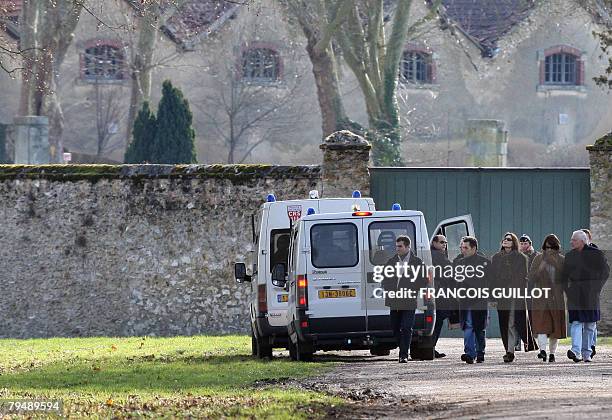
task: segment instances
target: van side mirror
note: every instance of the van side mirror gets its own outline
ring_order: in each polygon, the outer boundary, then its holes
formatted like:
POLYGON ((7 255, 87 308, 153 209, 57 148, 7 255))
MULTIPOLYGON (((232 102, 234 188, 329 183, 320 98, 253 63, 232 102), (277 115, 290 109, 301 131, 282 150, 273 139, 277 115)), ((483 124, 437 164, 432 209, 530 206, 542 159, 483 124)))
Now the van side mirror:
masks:
POLYGON ((286 277, 287 274, 286 269, 286 265, 283 263, 278 263, 274 265, 272 272, 272 284, 275 286, 284 288, 287 282, 286 277))
POLYGON ((234 269, 235 279, 237 283, 250 282, 251 280, 251 276, 248 276, 246 272, 246 267, 245 263, 241 262, 237 262, 236 264, 235 262, 234 269))

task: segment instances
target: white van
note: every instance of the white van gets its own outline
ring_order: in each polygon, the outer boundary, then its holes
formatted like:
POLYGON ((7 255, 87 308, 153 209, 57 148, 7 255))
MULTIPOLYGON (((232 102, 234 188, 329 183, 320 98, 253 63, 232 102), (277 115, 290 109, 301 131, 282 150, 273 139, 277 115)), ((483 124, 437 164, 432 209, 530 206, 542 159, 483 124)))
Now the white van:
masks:
MULTIPOLYGON (((280 264, 273 268, 272 282, 279 286, 285 286, 289 294, 289 309, 287 322, 290 356, 295 360, 309 360, 315 351, 369 349, 373 355, 386 355, 397 346, 393 335, 388 308, 384 306, 384 299, 375 298, 375 289, 382 287, 373 277, 374 265, 384 265, 395 253, 395 239, 402 234, 410 237, 413 252, 427 265, 431 265, 430 240, 422 211, 402 211, 397 203, 392 211, 360 211, 333 213, 308 212, 292 227, 288 269, 280 264)), ((418 299, 410 357, 416 359, 430 360, 434 358, 432 334, 435 323, 435 302, 418 299)), ((471 216, 467 215, 445 220, 434 230, 434 234, 445 234, 449 239, 451 257, 457 252, 460 238, 474 233, 471 216)), ((434 279, 430 277, 431 287, 434 279)))
POLYGON ((235 262, 235 278, 238 283, 250 282, 252 291, 249 305, 253 355, 263 358, 271 357, 273 347, 288 348, 287 325, 288 293, 283 287, 273 286, 271 279, 272 267, 279 262, 287 265, 291 227, 311 208, 318 214, 348 211, 359 209, 371 211, 375 209, 373 199, 361 197, 360 191, 354 191, 351 198, 319 198, 317 190, 310 192, 310 199, 279 201, 271 193, 251 219, 252 233, 252 243, 247 262, 235 262))

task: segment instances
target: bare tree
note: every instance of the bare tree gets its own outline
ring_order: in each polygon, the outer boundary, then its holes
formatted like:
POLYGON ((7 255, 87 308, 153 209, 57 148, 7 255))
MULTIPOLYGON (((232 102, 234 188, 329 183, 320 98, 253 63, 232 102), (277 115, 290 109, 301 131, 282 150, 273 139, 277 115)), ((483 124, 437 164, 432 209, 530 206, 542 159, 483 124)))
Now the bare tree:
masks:
POLYGON ((125 113, 121 105, 121 92, 119 88, 113 87, 101 87, 101 83, 95 83, 93 87, 93 96, 95 104, 96 122, 96 158, 99 159, 104 155, 124 146, 120 138, 116 136, 119 127, 124 117, 125 113))
POLYGON ((299 122, 301 114, 296 98, 299 97, 302 85, 301 79, 293 79, 290 86, 279 87, 256 85, 250 84, 237 78, 234 72, 229 72, 224 80, 219 80, 214 89, 203 100, 193 102, 195 107, 204 115, 218 137, 222 139, 227 149, 227 163, 243 163, 254 150, 264 142, 282 138, 281 134, 286 133, 299 122))
POLYGON ((78 22, 83 7, 82 3, 76 0, 56 0, 52 2, 45 0, 29 0, 23 2, 20 23, 21 32, 19 52, 23 61, 19 115, 44 115, 49 117, 50 126, 49 131, 50 152, 52 161, 60 161, 62 150, 63 115, 56 89, 59 68, 74 37, 74 30, 78 22))

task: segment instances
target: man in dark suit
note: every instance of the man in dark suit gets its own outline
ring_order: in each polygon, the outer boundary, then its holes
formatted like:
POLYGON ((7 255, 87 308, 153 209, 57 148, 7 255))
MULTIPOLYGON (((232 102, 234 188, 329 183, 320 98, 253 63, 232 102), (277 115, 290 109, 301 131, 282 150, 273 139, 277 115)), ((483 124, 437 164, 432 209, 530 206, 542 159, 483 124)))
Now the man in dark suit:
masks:
POLYGON ((426 286, 426 273, 422 261, 411 252, 411 241, 409 237, 401 235, 396 238, 396 255, 387 261, 386 266, 403 267, 396 271, 394 276, 386 277, 382 282, 383 289, 387 292, 405 292, 412 291, 412 296, 391 297, 387 293, 384 304, 390 308, 391 323, 399 348, 399 363, 406 363, 408 360, 417 303, 416 299, 420 288, 426 286))
POLYGON ((593 337, 595 330, 596 322, 600 320, 600 293, 609 276, 609 266, 603 253, 597 248, 589 244, 588 235, 580 230, 573 232, 570 243, 572 248, 566 255, 561 280, 566 291, 572 346, 566 355, 575 362, 591 362, 593 337))

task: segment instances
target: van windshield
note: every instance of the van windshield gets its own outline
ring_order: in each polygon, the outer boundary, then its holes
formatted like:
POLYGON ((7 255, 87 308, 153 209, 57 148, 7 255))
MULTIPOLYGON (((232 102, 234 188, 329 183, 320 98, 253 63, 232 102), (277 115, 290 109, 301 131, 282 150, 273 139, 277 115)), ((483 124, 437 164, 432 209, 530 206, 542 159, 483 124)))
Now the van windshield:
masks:
POLYGON ((353 223, 335 223, 333 224, 319 224, 312 227, 310 231, 311 249, 312 263, 314 267, 321 268, 329 268, 352 267, 357 265, 359 261, 358 251, 357 228, 353 223))
POLYGON ((396 238, 401 235, 408 236, 411 240, 411 245, 412 251, 414 251, 416 242, 415 233, 415 226, 410 220, 403 220, 401 221, 390 221, 374 222, 369 225, 369 251, 371 263, 375 265, 382 265, 386 264, 388 260, 396 254, 395 245, 396 238))
POLYGON ((287 268, 290 240, 290 229, 277 229, 271 231, 270 240, 271 240, 270 247, 270 272, 272 272, 274 265, 278 263, 284 263, 287 268))

